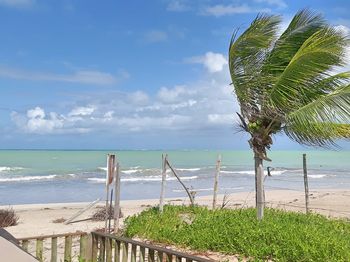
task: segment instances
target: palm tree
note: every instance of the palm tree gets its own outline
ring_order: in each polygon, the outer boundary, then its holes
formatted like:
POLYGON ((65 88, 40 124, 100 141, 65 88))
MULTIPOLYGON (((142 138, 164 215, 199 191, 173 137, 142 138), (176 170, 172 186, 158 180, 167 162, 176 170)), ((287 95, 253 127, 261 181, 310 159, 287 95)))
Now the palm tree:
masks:
POLYGON ((350 40, 340 31, 326 23, 322 16, 307 10, 301 10, 294 17, 285 31, 278 35, 281 17, 273 15, 258 15, 246 31, 237 38, 237 31, 233 34, 229 48, 229 65, 232 82, 240 107, 239 119, 241 128, 250 135, 249 144, 254 153, 255 163, 256 202, 258 219, 262 219, 264 205, 263 182, 263 160, 270 160, 267 156, 267 151, 273 143, 272 136, 283 131, 290 138, 298 143, 310 146, 331 147, 336 145, 336 140, 344 138, 350 139, 350 72, 334 73, 336 68, 340 68, 346 64, 345 53, 350 40))

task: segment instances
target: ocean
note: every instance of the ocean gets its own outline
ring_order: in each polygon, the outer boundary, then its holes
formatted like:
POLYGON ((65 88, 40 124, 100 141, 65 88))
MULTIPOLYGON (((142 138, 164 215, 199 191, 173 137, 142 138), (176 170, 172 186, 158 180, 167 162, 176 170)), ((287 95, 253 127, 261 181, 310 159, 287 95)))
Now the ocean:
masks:
MULTIPOLYGON (((177 171, 187 187, 197 192, 196 195, 208 195, 212 194, 217 156, 221 154, 222 159, 219 183, 219 193, 228 194, 239 192, 254 192, 254 159, 251 151, 219 151, 203 150, 155 151, 82 151, 26 150, 0 150, 0 205, 26 204, 33 203, 86 202, 92 201, 98 198, 105 199, 106 156, 109 152, 117 155, 121 168, 121 200, 159 198, 161 182, 161 159, 162 153, 167 153, 169 161, 177 171)), ((317 189, 350 188, 350 151, 271 151, 268 156, 274 161, 265 163, 265 167, 269 166, 273 167, 272 176, 266 177, 265 182, 265 190, 303 190, 302 154, 307 153, 309 185, 310 190, 317 189)), ((185 192, 173 175, 169 171, 167 182, 166 197, 178 197, 185 196, 185 192)))

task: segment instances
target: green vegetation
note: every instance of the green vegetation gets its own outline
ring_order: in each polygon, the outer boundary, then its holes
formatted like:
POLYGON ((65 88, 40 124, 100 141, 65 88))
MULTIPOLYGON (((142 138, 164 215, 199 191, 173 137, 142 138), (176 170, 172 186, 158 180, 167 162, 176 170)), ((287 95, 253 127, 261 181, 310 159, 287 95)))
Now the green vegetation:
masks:
POLYGON ((151 208, 138 215, 130 217, 126 220, 126 229, 125 234, 129 237, 137 236, 164 243, 188 247, 195 250, 204 251, 208 250, 231 254, 238 254, 244 257, 249 257, 253 260, 261 260, 270 259, 278 261, 350 261, 350 223, 342 220, 330 220, 323 216, 314 214, 309 215, 266 208, 265 219, 261 221, 256 220, 254 209, 221 209, 213 211, 203 207, 196 206, 192 207, 182 206, 165 206, 163 214, 160 214, 158 208, 151 208))
POLYGON ((258 15, 248 28, 238 37, 238 29, 232 36, 229 49, 229 65, 232 82, 240 107, 239 117, 241 129, 250 135, 249 144, 255 155, 256 178, 258 213, 259 220, 263 215, 263 177, 263 160, 268 160, 267 151, 273 144, 272 136, 282 132, 295 141, 304 145, 325 147, 333 145, 341 138, 350 139, 350 72, 335 73, 334 68, 346 66, 346 49, 349 45, 349 37, 325 21, 322 15, 305 10, 301 10, 293 18, 284 32, 280 35, 280 31, 282 21, 280 16, 272 15, 258 15))

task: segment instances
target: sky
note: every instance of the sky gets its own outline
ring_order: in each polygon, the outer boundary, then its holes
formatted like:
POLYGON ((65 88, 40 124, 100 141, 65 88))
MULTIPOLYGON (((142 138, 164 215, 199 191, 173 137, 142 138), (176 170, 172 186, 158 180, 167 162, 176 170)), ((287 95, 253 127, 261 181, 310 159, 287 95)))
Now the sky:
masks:
MULTIPOLYGON (((233 31, 238 28, 242 30, 246 29, 257 14, 262 12, 282 15, 284 28, 299 9, 306 8, 322 13, 330 23, 349 33, 350 25, 350 0, 319 1, 251 0, 216 0, 160 0, 96 1, 88 0, 0 0, 0 149, 233 149, 248 149, 247 136, 237 132, 237 121, 235 114, 239 109, 230 81, 227 61, 228 45, 233 31)), ((286 150, 303 148, 282 135, 277 135, 273 148, 286 150)), ((350 148, 349 143, 341 142, 343 148, 350 148)))

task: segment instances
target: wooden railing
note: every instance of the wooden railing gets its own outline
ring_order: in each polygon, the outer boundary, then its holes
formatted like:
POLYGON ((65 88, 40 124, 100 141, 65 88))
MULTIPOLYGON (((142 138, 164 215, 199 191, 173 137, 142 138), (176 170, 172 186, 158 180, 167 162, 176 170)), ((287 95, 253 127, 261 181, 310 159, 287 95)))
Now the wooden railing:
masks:
POLYGON ((34 237, 22 238, 18 239, 23 249, 35 256, 40 261, 47 261, 56 262, 60 261, 69 262, 75 261, 84 262, 170 262, 174 261, 179 262, 208 262, 213 260, 205 259, 169 249, 118 236, 96 232, 89 233, 75 233, 48 235, 34 237), (72 252, 73 248, 75 252, 72 252))
POLYGON ((47 235, 32 237, 22 238, 18 239, 20 242, 20 244, 24 250, 33 255, 40 261, 49 261, 53 262, 62 261, 66 262, 77 261, 91 261, 91 235, 87 233, 83 232, 77 232, 75 233, 58 234, 52 235, 47 235), (72 251, 73 247, 79 248, 73 255, 72 251), (63 247, 60 247, 59 242, 62 242, 63 247))
POLYGON ((208 262, 213 260, 205 259, 169 249, 148 244, 130 239, 109 234, 105 234, 96 232, 92 232, 92 261, 111 262, 129 262, 127 261, 136 262, 136 261, 143 262, 171 262, 173 261, 180 262, 184 261, 189 262, 208 262))

